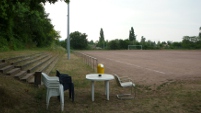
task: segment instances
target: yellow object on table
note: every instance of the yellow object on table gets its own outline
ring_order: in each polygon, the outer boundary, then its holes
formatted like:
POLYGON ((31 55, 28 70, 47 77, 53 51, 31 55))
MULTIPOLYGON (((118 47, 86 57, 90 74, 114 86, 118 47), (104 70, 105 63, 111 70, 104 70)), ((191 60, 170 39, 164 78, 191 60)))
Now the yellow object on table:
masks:
POLYGON ((102 64, 98 64, 97 69, 97 73, 104 74, 104 65, 102 64))

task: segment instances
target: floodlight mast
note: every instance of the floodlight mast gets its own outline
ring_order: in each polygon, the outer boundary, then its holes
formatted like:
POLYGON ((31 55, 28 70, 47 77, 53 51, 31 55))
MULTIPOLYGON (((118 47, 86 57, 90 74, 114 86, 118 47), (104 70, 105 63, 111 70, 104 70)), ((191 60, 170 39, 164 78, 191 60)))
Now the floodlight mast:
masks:
POLYGON ((69 25, 70 27, 70 20, 69 22, 70 16, 70 10, 69 12, 70 8, 70 3, 67 3, 67 50, 68 54, 67 52, 68 56, 68 61, 70 58, 70 35, 69 34, 70 30, 69 25))

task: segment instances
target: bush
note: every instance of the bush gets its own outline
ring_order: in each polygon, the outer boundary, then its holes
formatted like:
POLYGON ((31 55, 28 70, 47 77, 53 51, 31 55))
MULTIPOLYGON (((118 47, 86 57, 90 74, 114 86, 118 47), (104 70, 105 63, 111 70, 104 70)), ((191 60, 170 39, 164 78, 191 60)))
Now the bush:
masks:
POLYGON ((15 38, 14 38, 10 40, 9 45, 9 46, 11 50, 15 50, 24 49, 24 47, 25 47, 23 42, 15 38))
POLYGON ((9 50, 8 46, 8 42, 5 38, 1 37, 0 38, 0 51, 8 51, 9 50))

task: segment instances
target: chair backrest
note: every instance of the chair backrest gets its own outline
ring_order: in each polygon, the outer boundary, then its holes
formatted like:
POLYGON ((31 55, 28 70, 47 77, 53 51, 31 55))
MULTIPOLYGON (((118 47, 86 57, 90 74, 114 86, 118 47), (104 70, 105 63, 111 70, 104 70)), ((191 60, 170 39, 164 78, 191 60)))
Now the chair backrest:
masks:
POLYGON ((70 76, 67 74, 61 74, 57 69, 56 71, 56 76, 59 78, 60 84, 64 84, 63 85, 67 83, 72 83, 72 79, 71 76, 70 76))
POLYGON ((121 82, 119 76, 115 74, 114 74, 116 82, 119 86, 121 86, 121 82))
POLYGON ((51 77, 44 73, 42 73, 42 81, 45 85, 47 88, 59 88, 60 84, 59 82, 59 78, 57 77, 51 77))

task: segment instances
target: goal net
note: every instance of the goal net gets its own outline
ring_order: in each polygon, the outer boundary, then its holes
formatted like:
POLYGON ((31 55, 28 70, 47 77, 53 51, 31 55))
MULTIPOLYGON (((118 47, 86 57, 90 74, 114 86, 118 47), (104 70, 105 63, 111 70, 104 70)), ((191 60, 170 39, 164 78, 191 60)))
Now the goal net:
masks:
POLYGON ((128 50, 142 50, 142 45, 128 45, 128 50))

